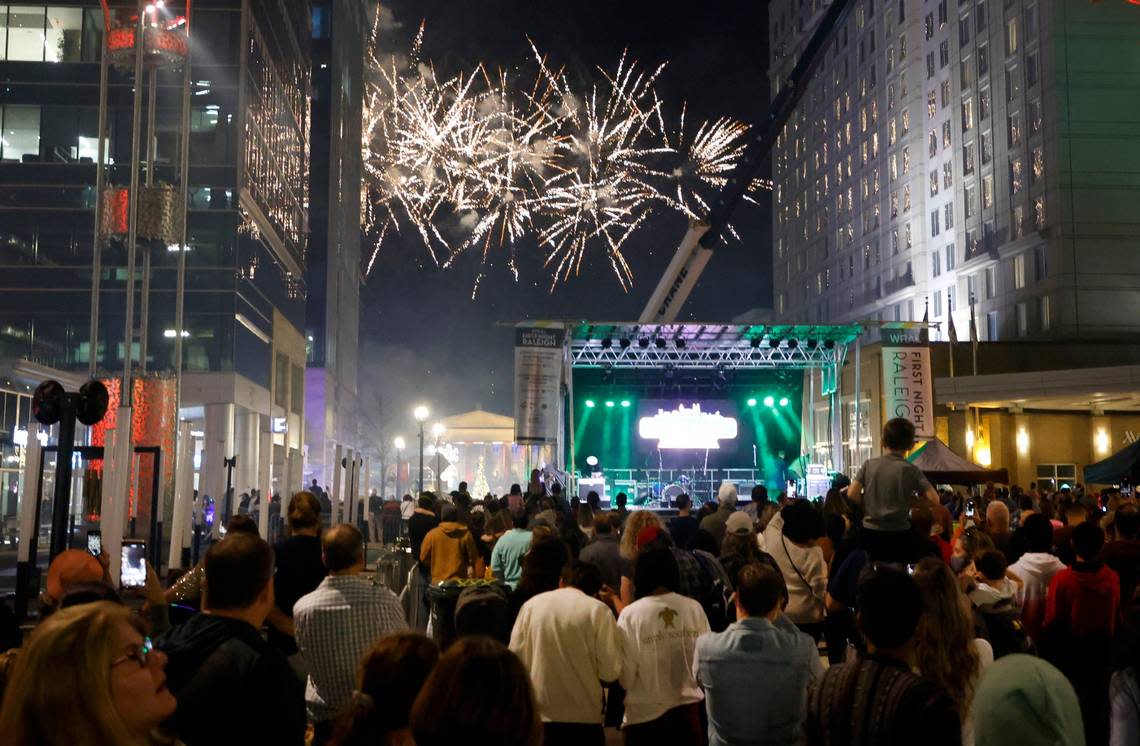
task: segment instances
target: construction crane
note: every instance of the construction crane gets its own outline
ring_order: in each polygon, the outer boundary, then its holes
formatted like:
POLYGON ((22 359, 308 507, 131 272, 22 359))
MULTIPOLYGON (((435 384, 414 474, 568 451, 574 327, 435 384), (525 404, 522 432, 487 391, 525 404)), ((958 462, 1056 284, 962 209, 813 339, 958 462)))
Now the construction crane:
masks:
POLYGON ((675 321, 711 257, 731 215, 760 171, 774 143, 804 94, 813 75, 824 60, 827 46, 854 4, 853 0, 833 0, 771 106, 765 122, 755 132, 745 149, 743 156, 712 205, 706 219, 692 222, 639 319, 640 324, 667 324, 675 321))

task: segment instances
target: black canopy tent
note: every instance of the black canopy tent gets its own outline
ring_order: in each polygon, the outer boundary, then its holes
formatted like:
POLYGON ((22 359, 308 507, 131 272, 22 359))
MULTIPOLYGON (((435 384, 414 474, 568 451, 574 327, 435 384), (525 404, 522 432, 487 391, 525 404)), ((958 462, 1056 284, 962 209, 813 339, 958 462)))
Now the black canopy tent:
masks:
POLYGON ((991 482, 1009 484, 1007 469, 986 469, 954 453, 948 446, 936 438, 919 444, 908 456, 908 460, 920 468, 928 479, 934 484, 954 484, 965 485, 991 482))
POLYGON ((1140 441, 1137 441, 1105 459, 1084 467, 1084 483, 1089 484, 1103 484, 1108 485, 1126 482, 1134 485, 1140 482, 1140 441))

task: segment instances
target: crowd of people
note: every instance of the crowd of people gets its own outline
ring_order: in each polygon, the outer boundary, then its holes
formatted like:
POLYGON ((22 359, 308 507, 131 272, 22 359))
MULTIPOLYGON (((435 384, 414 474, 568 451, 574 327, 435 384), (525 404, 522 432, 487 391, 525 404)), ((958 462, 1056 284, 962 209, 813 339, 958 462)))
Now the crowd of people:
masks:
POLYGON ((108 581, 105 564, 78 549, 61 553, 50 566, 40 623, 0 657, 0 733, 5 743, 40 746, 134 744, 419 744, 604 744, 607 726, 618 727, 626 744, 799 744, 1132 745, 1140 743, 1140 506, 1121 491, 986 489, 971 495, 936 490, 904 456, 915 440, 911 423, 892 419, 883 429, 884 456, 869 460, 848 483, 840 479, 822 501, 771 499, 761 485, 742 508, 734 485, 722 484, 715 503, 696 507, 683 495, 669 519, 648 510, 603 509, 597 495, 569 500, 535 480, 500 499, 473 500, 464 488, 443 500, 427 492, 400 513, 414 565, 401 598, 366 572, 365 534, 354 524, 323 525, 321 501, 308 491, 295 494, 287 506, 288 537, 270 547, 247 515, 237 515, 198 565, 165 589, 151 571, 140 598, 123 598, 108 581))

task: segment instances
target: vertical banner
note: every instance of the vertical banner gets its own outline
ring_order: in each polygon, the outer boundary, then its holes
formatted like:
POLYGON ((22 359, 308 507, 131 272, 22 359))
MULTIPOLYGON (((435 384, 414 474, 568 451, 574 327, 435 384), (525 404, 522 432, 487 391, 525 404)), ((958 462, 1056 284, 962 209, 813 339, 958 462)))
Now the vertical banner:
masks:
POLYGON ((914 422, 917 439, 935 438, 933 387, 929 346, 921 341, 921 332, 927 325, 911 322, 899 322, 886 325, 881 329, 884 415, 886 419, 902 417, 914 422))
POLYGON ((560 327, 517 326, 516 330, 515 359, 515 442, 519 444, 556 444, 559 440, 559 433, 564 330, 560 327))

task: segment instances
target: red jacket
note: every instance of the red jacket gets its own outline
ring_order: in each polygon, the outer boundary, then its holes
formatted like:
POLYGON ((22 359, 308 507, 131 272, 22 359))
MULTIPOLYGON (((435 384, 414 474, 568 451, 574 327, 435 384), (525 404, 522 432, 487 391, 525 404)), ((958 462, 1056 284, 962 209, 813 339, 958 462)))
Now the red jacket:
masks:
POLYGON ((1090 563, 1078 562, 1056 574, 1051 582, 1046 602, 1045 627, 1049 628, 1057 622, 1066 623, 1075 637, 1113 635, 1120 612, 1120 591, 1119 578, 1115 572, 1100 562, 1090 563))

